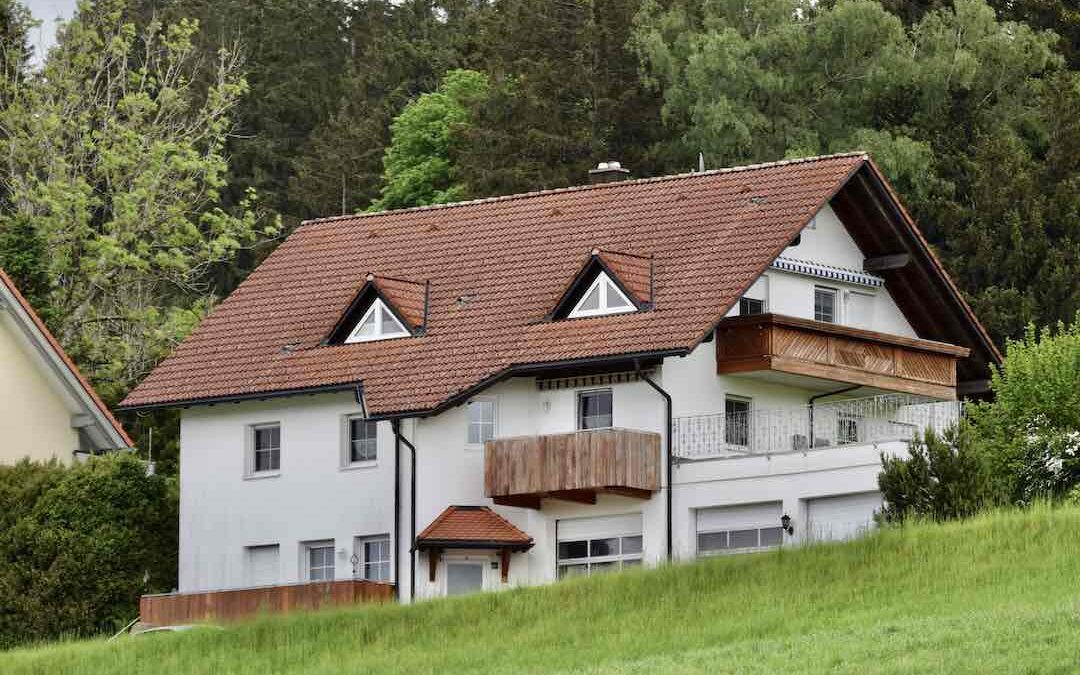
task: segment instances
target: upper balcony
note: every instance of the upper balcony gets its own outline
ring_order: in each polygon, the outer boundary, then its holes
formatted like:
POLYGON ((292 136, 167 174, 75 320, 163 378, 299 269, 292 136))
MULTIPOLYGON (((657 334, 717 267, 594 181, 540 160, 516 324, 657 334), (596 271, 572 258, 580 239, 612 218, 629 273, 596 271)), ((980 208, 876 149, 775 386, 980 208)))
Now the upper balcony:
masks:
POLYGON ((958 360, 968 356, 968 348, 943 343, 888 334, 845 326, 774 314, 762 314, 735 317, 722 321, 716 330, 717 370, 719 374, 750 374, 768 379, 781 375, 798 379, 810 378, 949 400, 956 399, 956 365, 958 360))
POLYGON ((661 439, 658 433, 616 428, 495 439, 485 443, 485 495, 498 504, 540 509, 543 498, 594 504, 598 493, 608 493, 647 499, 660 488, 661 464, 661 439))

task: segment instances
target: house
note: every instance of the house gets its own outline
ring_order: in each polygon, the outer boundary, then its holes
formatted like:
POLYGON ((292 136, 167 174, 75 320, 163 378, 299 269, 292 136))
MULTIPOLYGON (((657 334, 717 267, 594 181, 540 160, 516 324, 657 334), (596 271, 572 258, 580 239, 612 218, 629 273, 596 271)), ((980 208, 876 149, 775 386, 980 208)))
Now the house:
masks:
POLYGON ((860 152, 641 180, 626 180, 618 165, 597 167, 590 185, 445 205, 313 220, 300 227, 124 401, 125 409, 181 408, 180 591, 194 592, 358 578, 393 582, 402 601, 555 581, 563 577, 856 535, 868 526, 881 501, 876 482, 882 452, 904 453, 907 439, 926 426, 942 429, 960 415, 960 398, 986 392, 988 371, 1001 357, 872 160, 860 152))
POLYGON ((25 458, 37 461, 57 460, 67 462, 78 456, 131 447, 132 443, 126 433, 4 271, 0 269, 0 429, 4 439, 0 446, 0 464, 11 464, 25 458))

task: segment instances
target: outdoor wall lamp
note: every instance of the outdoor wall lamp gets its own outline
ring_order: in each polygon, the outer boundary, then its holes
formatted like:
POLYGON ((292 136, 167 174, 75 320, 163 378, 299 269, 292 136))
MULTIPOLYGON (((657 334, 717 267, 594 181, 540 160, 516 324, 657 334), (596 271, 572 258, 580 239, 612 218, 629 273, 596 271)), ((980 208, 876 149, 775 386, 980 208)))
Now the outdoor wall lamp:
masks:
POLYGON ((786 513, 781 516, 781 525, 783 530, 789 535, 793 535, 794 528, 791 524, 791 517, 786 513))

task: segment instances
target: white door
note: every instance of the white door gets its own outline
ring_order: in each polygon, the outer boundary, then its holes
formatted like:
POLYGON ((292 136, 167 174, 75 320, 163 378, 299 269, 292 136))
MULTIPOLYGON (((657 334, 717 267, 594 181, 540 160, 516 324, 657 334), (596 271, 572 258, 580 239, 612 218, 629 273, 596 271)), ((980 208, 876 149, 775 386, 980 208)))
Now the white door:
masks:
POLYGON ((812 540, 844 540, 859 536, 874 526, 874 512, 882 507, 882 499, 879 491, 861 493, 813 499, 807 501, 807 537, 812 540))
POLYGON ((781 519, 783 514, 782 503, 778 501, 698 509, 697 514, 697 555, 709 555, 746 552, 771 548, 781 545, 783 541, 781 519))
POLYGON ((483 590, 484 564, 475 562, 459 562, 447 561, 446 566, 447 575, 446 580, 448 596, 463 595, 483 590))

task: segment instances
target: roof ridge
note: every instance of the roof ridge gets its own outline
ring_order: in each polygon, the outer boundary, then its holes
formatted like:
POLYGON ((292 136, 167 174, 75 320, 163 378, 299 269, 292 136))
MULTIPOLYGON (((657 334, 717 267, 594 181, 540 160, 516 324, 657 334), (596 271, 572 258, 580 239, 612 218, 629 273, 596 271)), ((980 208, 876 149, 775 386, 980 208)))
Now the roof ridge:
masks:
POLYGON ((447 203, 408 207, 374 212, 365 212, 315 218, 302 221, 300 227, 344 220, 359 219, 395 214, 430 211, 490 203, 495 203, 555 194, 560 194, 599 189, 615 189, 627 186, 684 179, 705 177, 747 171, 757 170, 850 157, 870 158, 866 151, 859 150, 847 152, 819 155, 734 166, 697 172, 695 171, 596 184, 588 184, 538 190, 491 197, 486 197, 447 203))

